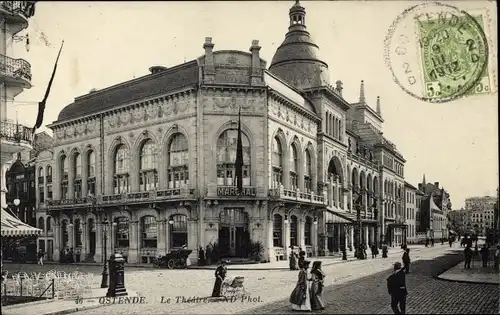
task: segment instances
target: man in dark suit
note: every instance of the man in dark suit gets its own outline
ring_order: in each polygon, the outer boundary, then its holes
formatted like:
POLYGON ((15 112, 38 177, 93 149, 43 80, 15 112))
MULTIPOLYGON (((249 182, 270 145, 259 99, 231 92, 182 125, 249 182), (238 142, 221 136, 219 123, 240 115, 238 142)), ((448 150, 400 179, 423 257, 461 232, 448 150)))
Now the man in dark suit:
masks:
POLYGON ((405 314, 406 310, 406 298, 408 293, 406 286, 406 275, 403 268, 401 262, 396 262, 394 265, 394 271, 392 275, 387 278, 387 284, 388 292, 391 296, 391 307, 395 315, 396 314, 405 314))

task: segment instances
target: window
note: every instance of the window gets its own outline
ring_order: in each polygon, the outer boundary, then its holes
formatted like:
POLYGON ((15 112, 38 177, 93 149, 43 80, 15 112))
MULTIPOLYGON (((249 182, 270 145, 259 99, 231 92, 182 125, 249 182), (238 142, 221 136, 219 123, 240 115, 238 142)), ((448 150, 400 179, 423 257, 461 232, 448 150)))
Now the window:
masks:
POLYGON ((74 225, 74 233, 75 243, 75 247, 81 247, 82 245, 82 232, 83 232, 81 223, 80 219, 76 219, 74 225))
POLYGON ((75 177, 74 178, 73 186, 74 188, 74 197, 77 198, 81 198, 82 196, 82 191, 81 170, 81 156, 78 152, 74 155, 73 172, 75 177))
POLYGON ((304 186, 306 193, 310 193, 312 189, 312 182, 311 178, 312 174, 312 167, 311 156, 309 151, 308 148, 305 152, 305 157, 304 162, 305 160, 305 166, 304 171, 305 169, 304 180, 304 186))
POLYGON ((157 187, 158 181, 158 177, 156 169, 156 147, 152 140, 149 139, 144 142, 141 149, 140 154, 140 191, 146 191, 153 190, 157 187))
POLYGON ((291 147, 290 162, 289 160, 290 166, 290 189, 295 190, 298 188, 298 169, 299 169, 298 165, 298 161, 297 150, 295 144, 292 144, 291 147))
POLYGON ((189 185, 189 177, 188 156, 189 150, 187 138, 181 133, 176 133, 172 138, 169 144, 168 149, 167 172, 168 184, 168 188, 178 188, 185 187, 189 185))
POLYGON ((44 190, 44 186, 39 186, 39 201, 40 203, 44 203, 45 199, 44 190))
POLYGON ((52 200, 53 198, 53 194, 52 185, 47 185, 47 199, 52 200))
POLYGON ((43 231, 45 232, 45 221, 43 217, 40 217, 38 220, 38 228, 43 231))
POLYGON ((141 241, 142 248, 152 248, 156 249, 157 247, 157 222, 155 217, 151 216, 145 216, 140 220, 142 221, 141 228, 142 233, 141 237, 142 243, 141 241))
POLYGON ((87 154, 87 186, 88 194, 90 194, 95 195, 96 191, 96 187, 95 168, 95 153, 93 150, 89 150, 87 154))
POLYGON ((312 221, 311 217, 307 216, 306 219, 304 233, 305 245, 312 245, 311 240, 312 242, 311 235, 312 225, 312 221))
POLYGON ((282 216, 279 214, 274 214, 273 221, 273 246, 276 247, 283 247, 282 237, 283 223, 282 216))
POLYGON ((290 245, 293 246, 298 246, 297 231, 298 226, 297 217, 294 215, 291 216, 290 225, 290 245))
POLYGON ((46 173, 47 179, 47 183, 52 183, 52 168, 51 166, 47 166, 47 175, 46 173))
POLYGON ((117 224, 115 230, 115 247, 120 248, 128 248, 129 246, 129 219, 126 217, 119 217, 114 220, 117 224))
MULTIPOLYGON (((237 147, 238 129, 226 129, 219 137, 217 141, 217 185, 222 186, 232 186, 236 184, 235 180, 236 172, 235 166, 237 147)), ((243 178, 243 186, 250 186, 250 168, 251 164, 250 153, 250 143, 247 136, 242 133, 241 136, 243 155, 243 168, 242 172, 243 178)))
POLYGON ((283 154, 282 145, 279 139, 275 137, 272 142, 272 149, 271 147, 272 153, 271 161, 272 167, 272 188, 279 188, 283 181, 283 154))
POLYGON ((52 224, 51 217, 47 217, 46 220, 46 226, 47 232, 50 232, 48 233, 52 232, 52 224))
POLYGON ((60 163, 60 177, 61 175, 60 182, 61 182, 60 187, 60 192, 61 194, 60 199, 68 199, 68 163, 67 159, 65 155, 64 154, 61 158, 60 163))
POLYGON ((43 167, 40 167, 38 170, 38 183, 39 185, 43 185, 44 183, 44 174, 43 167))
POLYGON ((128 165, 129 157, 128 151, 124 145, 120 145, 116 150, 114 157, 114 194, 120 194, 129 191, 128 170, 129 171, 128 165))
POLYGON ((170 247, 172 248, 181 247, 185 244, 187 247, 188 237, 187 218, 185 215, 177 214, 171 217, 169 221, 170 227, 170 247), (171 221, 174 224, 170 224, 171 221))

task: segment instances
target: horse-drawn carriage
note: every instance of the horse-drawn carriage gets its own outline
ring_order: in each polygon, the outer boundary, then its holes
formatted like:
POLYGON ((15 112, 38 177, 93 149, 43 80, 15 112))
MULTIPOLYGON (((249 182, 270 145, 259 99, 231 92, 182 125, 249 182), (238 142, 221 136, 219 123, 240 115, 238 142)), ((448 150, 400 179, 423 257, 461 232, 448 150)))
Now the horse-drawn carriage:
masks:
POLYGON ((153 266, 156 268, 164 267, 165 265, 169 269, 175 269, 187 268, 190 264, 187 258, 192 252, 192 250, 184 249, 179 249, 177 250, 173 250, 165 255, 159 256, 153 261, 153 266))

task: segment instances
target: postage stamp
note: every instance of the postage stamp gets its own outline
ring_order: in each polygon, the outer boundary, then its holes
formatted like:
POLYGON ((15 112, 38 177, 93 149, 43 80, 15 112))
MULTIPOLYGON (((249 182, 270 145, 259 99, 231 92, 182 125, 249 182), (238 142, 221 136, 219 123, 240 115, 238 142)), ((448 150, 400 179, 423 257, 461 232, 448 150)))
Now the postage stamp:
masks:
POLYGON ((491 93, 492 89, 488 65, 490 54, 490 48, 485 31, 485 26, 488 22, 480 11, 472 14, 449 5, 436 2, 427 2, 422 4, 415 5, 404 11, 392 24, 385 41, 385 61, 392 73, 394 81, 407 93, 419 99, 429 102, 447 102, 461 97, 484 93, 491 93))

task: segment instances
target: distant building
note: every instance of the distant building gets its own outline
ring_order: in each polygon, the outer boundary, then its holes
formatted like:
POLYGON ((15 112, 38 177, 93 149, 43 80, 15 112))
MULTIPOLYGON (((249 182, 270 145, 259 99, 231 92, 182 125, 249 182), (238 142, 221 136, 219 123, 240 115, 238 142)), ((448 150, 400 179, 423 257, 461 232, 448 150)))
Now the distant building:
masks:
POLYGON ((405 214, 408 233, 407 231, 407 241, 410 243, 415 243, 417 240, 417 225, 416 221, 417 203, 417 198, 416 196, 418 189, 412 185, 405 181, 405 208, 406 212, 405 214))
POLYGON ((457 210, 453 210, 448 213, 448 220, 450 228, 450 233, 459 234, 457 235, 462 235, 467 232, 468 215, 466 210, 462 208, 463 209, 457 210))
POLYGON ((498 199, 494 196, 479 196, 477 197, 470 197, 466 199, 465 204, 465 209, 468 215, 468 225, 470 230, 478 233, 481 235, 486 235, 489 230, 494 229, 495 225, 494 216, 494 206, 498 199))
POLYGON ((447 215, 450 210, 452 205, 450 199, 449 193, 443 188, 439 186, 439 182, 434 182, 434 184, 426 183, 425 175, 424 174, 422 183, 418 183, 418 188, 424 195, 421 202, 420 209, 420 220, 419 225, 420 232, 426 232, 426 237, 438 240, 442 238, 448 238, 448 224, 447 215))

